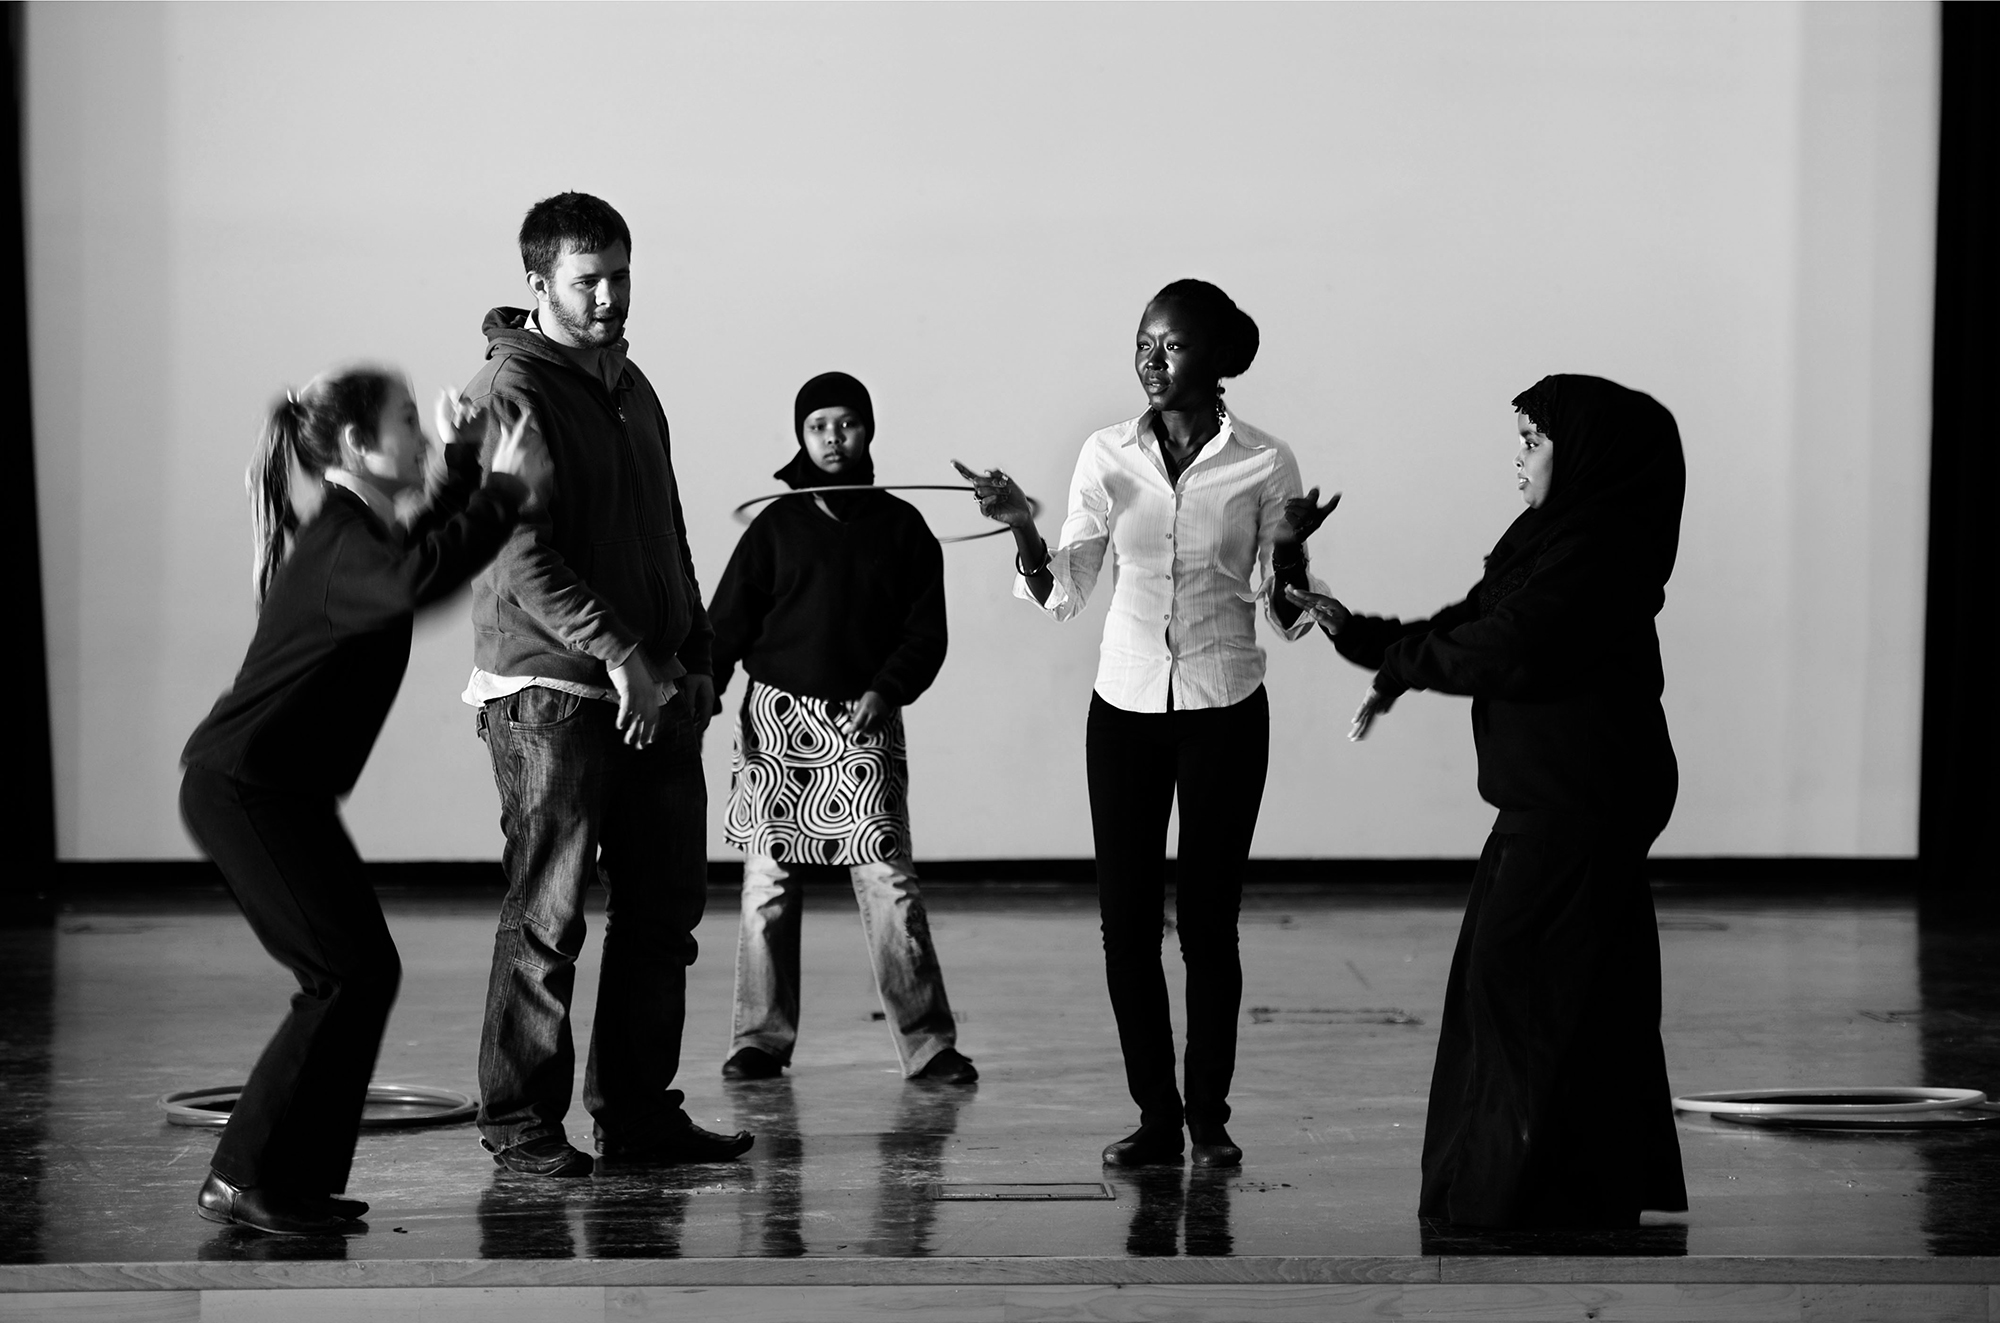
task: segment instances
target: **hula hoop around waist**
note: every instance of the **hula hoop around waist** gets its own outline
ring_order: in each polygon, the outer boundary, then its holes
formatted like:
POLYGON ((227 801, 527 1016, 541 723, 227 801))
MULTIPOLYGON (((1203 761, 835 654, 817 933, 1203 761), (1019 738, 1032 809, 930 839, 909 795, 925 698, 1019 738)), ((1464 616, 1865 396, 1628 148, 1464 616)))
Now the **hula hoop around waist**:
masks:
MULTIPOLYGON (((740 523, 749 524, 751 516, 747 513, 752 507, 784 497, 809 496, 825 493, 903 491, 920 490, 971 492, 975 489, 968 485, 924 484, 857 484, 784 490, 754 497, 736 506, 732 512, 740 523)), ((998 535, 1008 531, 1008 526, 996 523, 993 528, 976 533, 937 537, 940 544, 960 543, 998 535)), ((1028 497, 1031 516, 1039 516, 1041 505, 1034 497, 1028 497)))

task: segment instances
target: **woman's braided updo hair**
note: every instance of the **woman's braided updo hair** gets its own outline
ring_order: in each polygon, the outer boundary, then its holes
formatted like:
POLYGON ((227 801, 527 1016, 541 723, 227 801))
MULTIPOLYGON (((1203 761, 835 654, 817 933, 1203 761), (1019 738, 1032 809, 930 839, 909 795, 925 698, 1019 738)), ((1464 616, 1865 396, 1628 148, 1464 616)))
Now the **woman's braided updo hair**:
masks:
POLYGON ((1164 287, 1154 296, 1153 303, 1172 302, 1193 312, 1210 340, 1217 379, 1217 395, 1222 393, 1221 380, 1239 376, 1250 367, 1258 352, 1260 337, 1257 325, 1221 288, 1207 281, 1189 278, 1174 281, 1164 287))

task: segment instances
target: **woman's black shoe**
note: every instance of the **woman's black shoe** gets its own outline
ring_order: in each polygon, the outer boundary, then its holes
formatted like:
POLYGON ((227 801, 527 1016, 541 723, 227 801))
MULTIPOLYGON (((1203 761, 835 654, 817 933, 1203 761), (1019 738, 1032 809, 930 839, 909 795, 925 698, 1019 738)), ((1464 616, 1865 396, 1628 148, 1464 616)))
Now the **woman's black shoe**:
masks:
POLYGON ((1105 1165, 1131 1167, 1164 1164, 1178 1164, 1183 1160, 1184 1142, 1180 1126, 1157 1125, 1148 1123, 1123 1139, 1107 1145, 1101 1156, 1105 1165))
POLYGON ((1231 1139, 1222 1125, 1200 1126, 1190 1125, 1192 1145, 1191 1160, 1194 1166, 1216 1168, 1241 1166, 1243 1151, 1231 1139))
POLYGON ((738 1050, 728 1058, 722 1069, 724 1079, 747 1080, 775 1078, 784 1072, 784 1064, 772 1054, 752 1045, 738 1050))
POLYGON ((197 1213, 208 1221, 243 1226, 270 1234, 291 1236, 336 1234, 355 1228, 352 1220, 337 1216, 311 1198, 291 1198, 257 1188, 239 1188, 212 1171, 197 1195, 197 1213))

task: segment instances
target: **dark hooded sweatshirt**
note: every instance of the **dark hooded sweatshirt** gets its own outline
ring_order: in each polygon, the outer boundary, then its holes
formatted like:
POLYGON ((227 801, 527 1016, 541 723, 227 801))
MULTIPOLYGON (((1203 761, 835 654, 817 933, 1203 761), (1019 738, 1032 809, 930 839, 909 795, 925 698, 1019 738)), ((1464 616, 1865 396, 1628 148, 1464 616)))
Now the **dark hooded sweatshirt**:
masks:
POLYGON ((608 669, 639 645, 656 677, 711 673, 711 631, 693 568, 670 451, 668 423, 658 397, 644 375, 617 350, 608 350, 610 386, 527 325, 526 310, 496 307, 484 319, 488 361, 462 391, 467 403, 483 406, 496 396, 530 409, 553 463, 554 490, 545 510, 526 517, 489 568, 475 579, 472 611, 476 667, 495 675, 550 678, 609 688, 608 669))
POLYGON ((746 530, 725 570, 709 610, 716 626, 717 691, 725 687, 738 660, 752 679, 802 696, 851 701, 872 690, 899 707, 913 702, 936 679, 946 654, 947 631, 942 549, 916 508, 885 492, 835 494, 839 518, 831 516, 808 496, 788 497, 772 502, 746 530))
POLYGON ((1519 402, 1554 442, 1554 486, 1545 507, 1522 514, 1489 555, 1485 575, 1463 600, 1422 621, 1354 616, 1333 641, 1343 657, 1379 672, 1375 687, 1391 694, 1414 688, 1470 696, 1481 796, 1500 811, 1495 831, 1570 836, 1610 833, 1650 841, 1664 828, 1677 795, 1677 766, 1660 700, 1664 681, 1655 621, 1675 559, 1685 474, 1679 436, 1670 412, 1646 395, 1592 376, 1549 377, 1519 402))

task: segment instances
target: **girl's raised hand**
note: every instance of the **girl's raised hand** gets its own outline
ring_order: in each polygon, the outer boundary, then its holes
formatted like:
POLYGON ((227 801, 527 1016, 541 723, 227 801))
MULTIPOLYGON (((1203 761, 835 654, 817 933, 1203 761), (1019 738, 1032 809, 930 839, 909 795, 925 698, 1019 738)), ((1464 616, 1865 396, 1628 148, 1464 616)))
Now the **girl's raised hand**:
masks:
POLYGON ((1012 479, 997 469, 984 474, 974 471, 958 461, 952 460, 953 468, 973 486, 980 513, 988 518, 1013 527, 1033 526, 1032 508, 1024 492, 1012 479))
POLYGON ((510 474, 518 478, 529 488, 529 498, 523 507, 532 509, 546 502, 553 483, 553 470, 545 444, 533 422, 533 411, 496 399, 495 416, 499 423, 499 433, 489 464, 490 472, 510 474))

